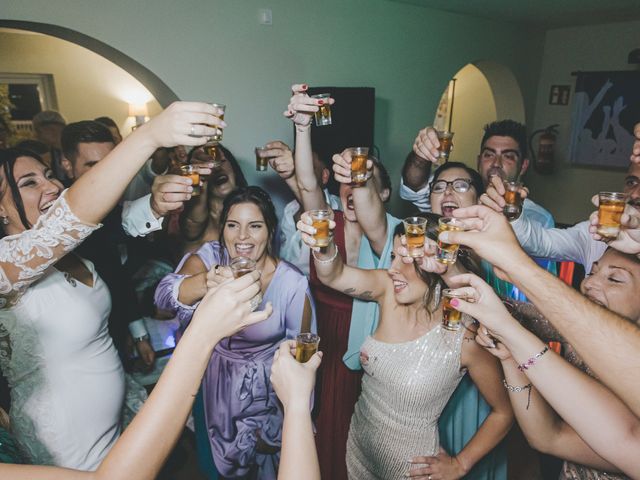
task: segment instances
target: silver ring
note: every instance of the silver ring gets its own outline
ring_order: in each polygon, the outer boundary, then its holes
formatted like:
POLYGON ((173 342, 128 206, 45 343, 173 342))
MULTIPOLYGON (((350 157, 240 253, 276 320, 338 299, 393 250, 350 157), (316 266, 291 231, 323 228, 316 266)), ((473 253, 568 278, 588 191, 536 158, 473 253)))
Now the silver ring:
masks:
POLYGON ((431 474, 428 475, 428 480, 431 480, 432 478, 431 474))
POLYGON ((195 134, 195 125, 192 124, 191 127, 190 132, 190 136, 194 136, 195 134))

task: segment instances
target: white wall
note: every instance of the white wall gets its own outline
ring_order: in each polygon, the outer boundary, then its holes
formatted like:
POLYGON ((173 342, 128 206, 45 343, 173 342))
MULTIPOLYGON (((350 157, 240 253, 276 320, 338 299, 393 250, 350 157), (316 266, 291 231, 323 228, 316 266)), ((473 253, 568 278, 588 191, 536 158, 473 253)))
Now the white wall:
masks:
POLYGON ((590 200, 591 196, 601 190, 620 191, 625 173, 618 171, 573 167, 568 164, 568 140, 570 133, 570 120, 571 106, 556 106, 548 105, 550 85, 571 85, 571 96, 574 94, 575 78, 570 73, 574 71, 626 70, 639 68, 627 63, 628 52, 639 47, 640 21, 630 22, 557 29, 548 31, 545 38, 544 53, 539 83, 534 124, 529 126, 531 131, 553 124, 561 124, 556 152, 557 170, 551 175, 529 174, 527 180, 531 187, 532 197, 551 211, 559 222, 572 223, 585 219, 593 209, 590 200))
POLYGON ((53 74, 59 109, 68 122, 91 119, 101 116, 108 116, 114 119, 125 135, 130 129, 134 119, 128 119, 128 102, 139 102, 149 101, 148 106, 150 115, 155 115, 162 109, 141 83, 128 73, 102 57, 84 48, 69 42, 45 35, 14 33, 0 31, 0 71, 4 73, 24 73, 53 74))

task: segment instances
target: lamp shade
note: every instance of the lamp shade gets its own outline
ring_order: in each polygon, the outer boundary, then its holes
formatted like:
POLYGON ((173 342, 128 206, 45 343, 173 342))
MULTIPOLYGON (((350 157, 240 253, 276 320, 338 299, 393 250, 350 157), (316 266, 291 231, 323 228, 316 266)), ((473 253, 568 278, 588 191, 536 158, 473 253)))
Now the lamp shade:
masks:
POLYGON ((144 117, 148 116, 148 110, 147 105, 148 104, 145 103, 141 104, 129 104, 129 116, 137 117, 140 116, 144 117))

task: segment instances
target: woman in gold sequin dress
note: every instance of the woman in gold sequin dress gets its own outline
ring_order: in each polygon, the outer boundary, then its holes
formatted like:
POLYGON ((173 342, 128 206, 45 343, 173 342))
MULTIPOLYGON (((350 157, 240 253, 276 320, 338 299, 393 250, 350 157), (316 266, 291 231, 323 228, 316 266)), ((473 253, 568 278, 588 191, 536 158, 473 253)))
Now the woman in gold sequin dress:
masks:
POLYGON ((378 479, 390 480, 411 477, 449 480, 461 478, 504 437, 512 424, 513 414, 501 383, 502 375, 498 364, 473 341, 474 334, 469 316, 463 319, 466 327, 454 332, 443 329, 439 295, 442 279, 437 274, 425 272, 414 265, 403 263, 397 249, 401 248, 400 236, 405 232, 401 223, 394 233, 394 250, 391 267, 387 270, 366 270, 344 265, 333 243, 321 251, 314 244, 308 215, 298 225, 304 241, 314 250, 315 266, 320 281, 336 290, 357 298, 378 302, 381 310, 380 321, 373 335, 366 339, 361 349, 361 361, 364 371, 361 394, 352 417, 347 448, 347 463, 349 478, 367 480, 378 479), (450 396, 467 370, 493 410, 480 429, 457 456, 451 457, 439 447, 438 419, 450 396))

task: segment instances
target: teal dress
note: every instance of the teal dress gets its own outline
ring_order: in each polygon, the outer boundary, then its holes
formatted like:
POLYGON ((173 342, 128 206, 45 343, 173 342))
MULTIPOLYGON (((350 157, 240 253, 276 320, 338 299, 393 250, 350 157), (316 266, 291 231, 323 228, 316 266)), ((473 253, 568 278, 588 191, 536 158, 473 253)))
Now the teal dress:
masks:
POLYGON ((4 428, 0 427, 0 463, 5 464, 28 464, 26 458, 21 451, 12 435, 4 428))

